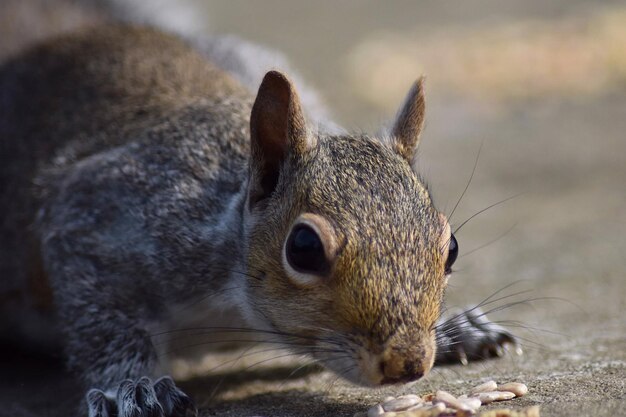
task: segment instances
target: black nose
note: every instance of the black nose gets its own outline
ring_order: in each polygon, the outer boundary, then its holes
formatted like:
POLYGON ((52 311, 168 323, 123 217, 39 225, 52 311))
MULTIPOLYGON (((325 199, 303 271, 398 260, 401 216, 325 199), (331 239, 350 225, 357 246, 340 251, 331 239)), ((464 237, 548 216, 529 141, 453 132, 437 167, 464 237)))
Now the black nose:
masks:
POLYGON ((404 358, 399 355, 394 355, 385 360, 381 361, 380 368, 383 378, 380 384, 399 384, 406 383, 417 380, 424 376, 424 366, 422 361, 413 359, 404 358))

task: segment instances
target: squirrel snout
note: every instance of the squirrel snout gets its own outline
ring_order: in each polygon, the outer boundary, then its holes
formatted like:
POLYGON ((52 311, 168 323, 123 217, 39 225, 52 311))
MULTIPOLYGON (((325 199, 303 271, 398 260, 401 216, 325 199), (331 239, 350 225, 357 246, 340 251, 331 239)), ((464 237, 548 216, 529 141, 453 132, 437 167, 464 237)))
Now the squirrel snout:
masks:
POLYGON ((392 348, 387 349, 382 355, 380 363, 380 371, 382 375, 381 385, 392 384, 407 383, 421 378, 431 369, 433 362, 433 353, 432 349, 410 348, 404 349, 392 348))

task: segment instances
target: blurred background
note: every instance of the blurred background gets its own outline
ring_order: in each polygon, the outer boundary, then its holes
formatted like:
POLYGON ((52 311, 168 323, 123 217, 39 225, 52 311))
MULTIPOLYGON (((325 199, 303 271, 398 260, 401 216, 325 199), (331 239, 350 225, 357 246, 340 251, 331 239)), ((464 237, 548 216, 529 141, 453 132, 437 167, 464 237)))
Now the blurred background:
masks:
MULTIPOLYGON (((467 185, 480 152, 473 178, 451 221, 457 226, 484 208, 512 196, 517 196, 469 220, 457 234, 461 254, 448 291, 448 307, 477 303, 500 289, 499 297, 524 292, 485 307, 497 309, 489 317, 506 324, 523 338, 525 356, 434 372, 427 381, 430 387, 462 385, 475 378, 520 379, 532 388, 526 403, 543 403, 545 415, 607 415, 625 413, 626 396, 626 1, 539 0, 433 1, 266 1, 260 4, 234 0, 205 2, 210 31, 235 34, 282 50, 302 74, 321 94, 341 125, 351 129, 373 132, 392 118, 412 82, 423 73, 427 78, 427 125, 422 137, 418 167, 430 185, 438 206, 449 214, 467 185)), ((427 390, 423 383, 412 389, 427 390)))
MULTIPOLYGON (((197 31, 235 35, 282 51, 309 84, 318 90, 338 122, 349 129, 374 132, 391 119, 413 81, 421 74, 427 75, 427 125, 422 138, 418 166, 434 194, 437 205, 450 214, 477 168, 451 222, 457 226, 492 204, 517 196, 476 216, 457 233, 461 256, 450 282, 448 305, 456 308, 479 302, 500 289, 499 296, 509 296, 485 307, 497 309, 488 316, 503 323, 522 337, 524 356, 438 370, 416 386, 375 391, 356 389, 326 373, 306 368, 294 373, 292 364, 276 361, 253 366, 259 359, 246 359, 212 373, 207 371, 226 360, 220 355, 173 363, 175 372, 209 415, 351 415, 388 395, 444 388, 455 393, 486 378, 527 382, 531 392, 514 405, 543 404, 544 415, 620 415, 626 408, 626 1, 536 0, 393 1, 353 0, 311 2, 268 0, 262 1, 182 1, 175 9, 190 7, 197 31)), ((26 392, 30 380, 24 386, 5 391, 7 397, 26 392)), ((55 410, 54 402, 42 400, 43 408, 55 410)), ((18 407, 37 413, 25 403, 18 407)), ((69 16, 56 11, 60 21, 69 16)))

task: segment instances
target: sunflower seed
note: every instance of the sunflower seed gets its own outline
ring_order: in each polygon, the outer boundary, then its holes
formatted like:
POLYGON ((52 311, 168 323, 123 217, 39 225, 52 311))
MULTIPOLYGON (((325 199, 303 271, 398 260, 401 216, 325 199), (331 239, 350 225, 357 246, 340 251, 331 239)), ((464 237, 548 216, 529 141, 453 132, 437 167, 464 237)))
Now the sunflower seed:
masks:
POLYGON ((474 398, 465 398, 463 399, 459 398, 458 400, 473 410, 471 411, 475 411, 480 407, 482 403, 479 398, 478 398, 472 397, 474 398))
POLYGON ((421 401, 416 398, 408 397, 403 398, 399 398, 383 403, 382 406, 385 411, 402 411, 407 409, 419 403, 421 401))
POLYGON ((384 411, 383 407, 379 404, 377 404, 369 409, 367 412, 367 417, 378 417, 382 416, 385 411, 384 411))
POLYGON ((471 395, 483 392, 490 392, 495 391, 499 388, 498 387, 495 381, 491 380, 476 386, 469 391, 471 395))
POLYGON ((497 401, 509 400, 515 397, 514 393, 506 391, 493 391, 489 392, 484 392, 473 395, 480 400, 482 404, 488 404, 492 402, 497 401))
POLYGON ((471 408, 459 400, 451 394, 445 391, 436 391, 435 400, 437 402, 444 403, 447 407, 453 408, 457 410, 468 411, 472 411, 471 408))
POLYGON ((511 382, 500 385, 498 385, 497 388, 498 391, 506 391, 514 393, 517 397, 520 397, 525 395, 528 391, 528 389, 526 385, 521 383, 514 382, 511 382))

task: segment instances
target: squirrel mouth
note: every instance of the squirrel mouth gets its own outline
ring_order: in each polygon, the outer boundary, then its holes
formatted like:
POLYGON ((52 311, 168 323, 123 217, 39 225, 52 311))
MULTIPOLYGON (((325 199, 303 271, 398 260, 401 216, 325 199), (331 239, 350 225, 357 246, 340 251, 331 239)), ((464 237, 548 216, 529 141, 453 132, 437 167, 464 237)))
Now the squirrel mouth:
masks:
POLYGON ((333 344, 327 349, 323 343, 316 349, 314 355, 325 367, 344 379, 358 385, 374 388, 383 386, 407 384, 414 382, 424 377, 431 369, 434 361, 435 341, 433 337, 423 337, 420 333, 413 335, 403 333, 399 336, 390 337, 383 343, 375 343, 370 339, 364 337, 360 339, 356 338, 342 340, 344 348, 337 350, 337 345, 333 344))
POLYGON ((364 353, 363 350, 359 356, 349 360, 353 365, 350 372, 345 372, 346 366, 346 362, 339 363, 331 358, 331 362, 325 362, 326 367, 332 370, 348 381, 363 386, 374 388, 383 386, 408 384, 416 381, 424 377, 430 369, 430 365, 422 360, 412 359, 405 357, 395 357, 392 359, 384 359, 378 354, 364 353))

